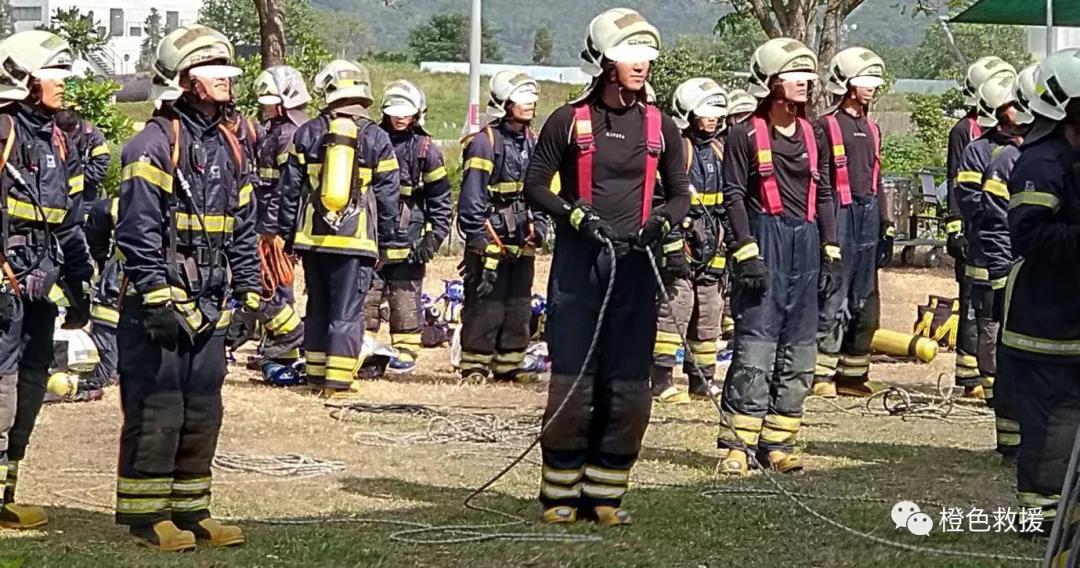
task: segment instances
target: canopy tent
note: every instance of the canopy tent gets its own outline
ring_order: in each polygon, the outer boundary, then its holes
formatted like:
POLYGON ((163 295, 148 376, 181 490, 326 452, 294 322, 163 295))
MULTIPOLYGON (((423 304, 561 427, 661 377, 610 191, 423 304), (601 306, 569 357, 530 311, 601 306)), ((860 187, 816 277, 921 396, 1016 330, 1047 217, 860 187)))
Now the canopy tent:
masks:
POLYGON ((1080 27, 1080 0, 980 0, 949 20, 955 23, 998 24, 1007 25, 1045 26, 1047 35, 1047 55, 1054 51, 1054 26, 1080 27))

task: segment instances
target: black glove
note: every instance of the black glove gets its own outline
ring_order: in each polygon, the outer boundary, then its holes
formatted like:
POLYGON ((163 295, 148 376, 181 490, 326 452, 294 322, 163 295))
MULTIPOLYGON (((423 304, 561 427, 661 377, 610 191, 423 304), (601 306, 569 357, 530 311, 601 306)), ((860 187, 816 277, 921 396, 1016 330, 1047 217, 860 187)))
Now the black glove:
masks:
POLYGON ((880 231, 880 235, 877 250, 877 262, 876 267, 881 268, 887 266, 892 262, 894 250, 895 230, 891 222, 886 221, 882 221, 880 231))
POLYGON ((432 260, 436 254, 439 244, 434 234, 428 231, 418 243, 414 245, 412 255, 414 261, 421 264, 426 264, 432 260))
POLYGON ((734 270, 734 278, 740 292, 745 292, 755 295, 763 295, 768 291, 769 277, 768 267, 760 255, 757 243, 752 239, 747 239, 736 244, 732 255, 735 259, 734 270))
POLYGON ((635 245, 639 248, 643 249, 652 248, 658 246, 671 229, 671 223, 667 215, 662 212, 653 212, 640 230, 635 240, 635 245))
POLYGON ((476 287, 478 297, 483 298, 488 296, 494 291, 497 278, 497 271, 495 270, 484 269, 481 273, 479 281, 476 287))
POLYGON ((176 350, 180 329, 177 313, 171 303, 146 307, 143 323, 149 341, 170 351, 176 350))
POLYGON ((962 222, 960 218, 956 217, 948 217, 946 221, 947 240, 946 245, 947 252, 954 260, 958 265, 963 264, 966 257, 967 240, 962 230, 962 222))
POLYGON ((254 336, 256 329, 256 324, 261 304, 261 300, 256 293, 247 293, 240 299, 241 305, 235 309, 225 338, 226 344, 230 351, 235 351, 254 336))
POLYGON ((665 245, 665 250, 668 246, 672 246, 673 250, 665 252, 663 259, 663 269, 670 275, 676 278, 682 279, 689 278, 692 274, 692 269, 683 246, 683 241, 681 240, 665 245), (678 245, 676 249, 674 245, 678 245))
POLYGON ((823 248, 822 260, 820 272, 819 285, 819 291, 826 297, 831 296, 841 289, 843 282, 843 267, 839 245, 832 243, 826 243, 823 248))
POLYGON ((610 224, 599 216, 590 203, 580 200, 574 206, 570 213, 570 224, 589 240, 603 245, 606 241, 615 241, 615 233, 610 224))
POLYGON ((91 303, 88 290, 90 284, 83 282, 73 282, 68 285, 71 298, 71 305, 66 308, 64 321, 61 327, 68 330, 81 329, 85 327, 90 321, 91 303))

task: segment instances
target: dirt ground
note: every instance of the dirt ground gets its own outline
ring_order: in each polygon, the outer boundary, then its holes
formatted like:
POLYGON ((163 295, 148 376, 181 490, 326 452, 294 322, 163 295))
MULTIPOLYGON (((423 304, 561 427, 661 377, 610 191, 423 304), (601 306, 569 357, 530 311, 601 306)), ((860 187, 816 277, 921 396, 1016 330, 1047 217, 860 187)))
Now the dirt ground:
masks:
MULTIPOLYGON (((638 523, 616 533, 578 525, 567 534, 603 538, 598 544, 544 544, 501 540, 460 546, 403 544, 390 538, 398 526, 328 522, 349 515, 417 523, 498 523, 504 519, 465 511, 460 501, 523 449, 545 401, 545 386, 458 386, 445 349, 425 351, 419 371, 410 377, 364 383, 362 402, 423 404, 457 414, 446 419, 398 414, 362 414, 336 421, 322 401, 300 390, 274 389, 250 381, 257 375, 235 364, 224 388, 226 414, 218 452, 270 456, 293 453, 343 463, 343 472, 304 478, 218 472, 214 480, 214 514, 239 519, 250 534, 243 549, 162 557, 136 549, 111 521, 116 455, 121 416, 116 388, 100 402, 48 406, 42 413, 20 481, 20 500, 48 507, 53 521, 45 530, 19 534, 0 530, 0 567, 6 559, 29 566, 580 566, 862 566, 870 559, 879 566, 976 566, 1017 564, 934 556, 877 545, 825 524, 782 498, 707 493, 718 487, 730 490, 773 488, 760 474, 735 482, 714 478, 716 413, 709 403, 656 408, 627 504, 638 523), (492 443, 430 443, 439 436, 462 436, 471 426, 460 413, 491 413, 503 421, 482 434, 498 438, 492 443), (302 517, 312 524, 279 527, 263 520, 302 517)), ((896 500, 922 501, 935 515, 942 506, 1012 506, 1012 472, 993 456, 993 425, 986 418, 949 422, 860 415, 860 401, 841 398, 839 407, 811 398, 800 442, 808 472, 781 480, 796 492, 857 497, 854 503, 806 497, 804 502, 859 531, 911 545, 1035 557, 1041 546, 1009 535, 937 534, 922 538, 895 530, 887 512, 896 500)), ((883 326, 910 331, 916 308, 930 294, 952 295, 955 286, 946 272, 896 269, 882 273, 883 326)), ((536 451, 479 502, 534 521, 539 470, 536 451)), ((932 364, 876 363, 875 378, 912 389, 933 390, 941 373, 950 376, 954 357, 944 351, 932 364)), ((438 260, 425 286, 433 296, 441 292, 441 279, 455 276, 454 260, 438 260)), ((484 530, 559 535, 561 531, 529 525, 484 530)), ((537 290, 543 292, 548 262, 538 262, 537 290)))

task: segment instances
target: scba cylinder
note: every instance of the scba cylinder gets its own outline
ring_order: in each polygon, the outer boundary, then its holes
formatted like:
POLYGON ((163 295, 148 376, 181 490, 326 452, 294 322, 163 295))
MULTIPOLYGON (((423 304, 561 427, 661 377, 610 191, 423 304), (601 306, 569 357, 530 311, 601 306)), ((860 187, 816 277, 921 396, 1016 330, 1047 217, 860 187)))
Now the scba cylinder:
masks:
POLYGON ((350 118, 335 118, 330 123, 326 139, 326 148, 320 187, 320 196, 321 202, 326 211, 335 217, 349 205, 352 192, 353 180, 356 170, 357 124, 350 118))

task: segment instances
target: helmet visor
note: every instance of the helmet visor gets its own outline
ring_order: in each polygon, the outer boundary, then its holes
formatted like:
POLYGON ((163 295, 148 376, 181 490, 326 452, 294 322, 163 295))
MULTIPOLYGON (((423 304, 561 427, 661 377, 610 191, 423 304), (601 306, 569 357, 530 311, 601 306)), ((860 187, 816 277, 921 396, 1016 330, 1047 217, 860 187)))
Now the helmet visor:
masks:
POLYGON ((865 88, 877 88, 882 86, 885 82, 883 78, 879 76, 869 75, 852 77, 849 81, 850 86, 865 88))
POLYGON ((698 117, 705 118, 721 118, 727 116, 728 112, 726 107, 708 104, 704 104, 694 109, 693 114, 698 117))
POLYGON ((818 80, 818 76, 816 73, 808 71, 791 71, 779 73, 778 77, 783 81, 805 81, 809 82, 818 80))
POLYGON ((403 118, 415 116, 419 113, 419 109, 413 105, 404 101, 394 101, 382 108, 382 113, 385 115, 398 118, 403 118))
POLYGON ((242 74, 242 70, 238 67, 230 65, 214 64, 202 65, 194 67, 189 70, 189 74, 194 77, 209 79, 227 79, 237 77, 242 74))
POLYGON ((75 74, 68 68, 64 67, 50 67, 39 69, 31 73, 32 76, 40 80, 63 80, 71 77, 75 74))
POLYGON ((258 103, 262 105, 277 105, 282 103, 282 97, 275 95, 263 95, 258 97, 258 103))
POLYGON ((539 94, 535 86, 531 84, 526 84, 513 91, 508 97, 511 102, 518 104, 528 104, 537 102, 539 98, 539 94))
POLYGON ((631 63, 646 62, 650 62, 656 59, 659 55, 659 48, 658 43, 652 35, 639 35, 628 38, 617 45, 605 51, 603 55, 608 59, 617 62, 631 63))

